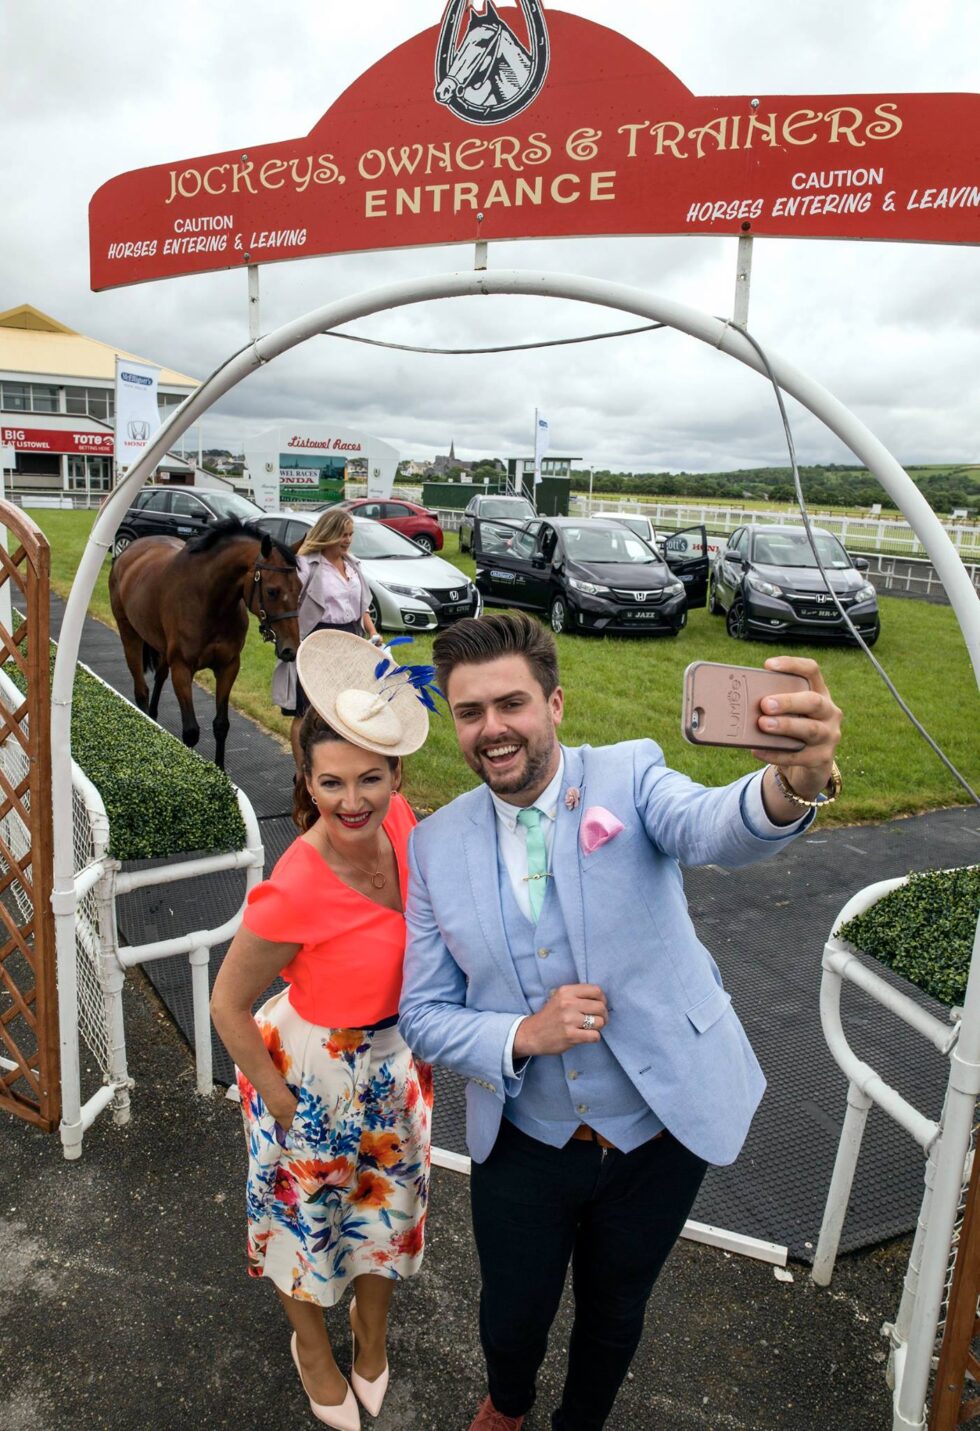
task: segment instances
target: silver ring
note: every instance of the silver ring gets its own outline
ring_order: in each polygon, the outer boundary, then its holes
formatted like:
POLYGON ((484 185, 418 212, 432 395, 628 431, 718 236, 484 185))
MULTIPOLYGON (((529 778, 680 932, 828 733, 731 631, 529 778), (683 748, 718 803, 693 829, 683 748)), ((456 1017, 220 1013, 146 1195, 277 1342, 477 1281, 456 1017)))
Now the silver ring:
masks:
POLYGON ((581 1026, 583 1030, 590 1031, 594 1029, 596 1021, 596 1017, 591 1014, 587 1014, 583 1018, 581 1026))

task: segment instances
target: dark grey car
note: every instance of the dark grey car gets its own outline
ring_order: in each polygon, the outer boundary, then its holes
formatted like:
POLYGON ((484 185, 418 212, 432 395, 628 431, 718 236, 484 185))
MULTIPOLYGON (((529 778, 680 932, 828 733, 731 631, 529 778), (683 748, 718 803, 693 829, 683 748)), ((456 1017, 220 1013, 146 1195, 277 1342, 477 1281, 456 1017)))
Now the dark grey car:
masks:
POLYGON ((522 528, 478 519, 474 537, 478 587, 486 604, 522 608, 546 613, 554 633, 678 635, 686 623, 689 601, 699 607, 703 604, 707 576, 706 537, 703 527, 673 535, 663 556, 623 524, 600 518, 557 518, 537 518, 522 528))
POLYGON ((234 517, 244 522, 253 521, 262 515, 262 509, 236 492, 184 487, 146 487, 139 492, 121 521, 113 545, 113 552, 116 556, 138 538, 154 535, 165 535, 187 540, 201 533, 210 525, 234 517))
POLYGON ((474 528, 477 521, 510 524, 518 528, 534 518, 536 514, 531 503, 526 497, 513 495, 477 495, 471 498, 462 516, 459 531, 459 548, 461 552, 474 552, 474 528))
MULTIPOLYGON (((779 639, 794 637, 809 640, 853 640, 826 585, 802 526, 756 525, 738 528, 717 557, 710 578, 708 605, 712 614, 725 615, 728 634, 734 638, 779 639)), ((863 558, 851 558, 836 537, 823 529, 813 528, 820 559, 836 596, 866 643, 873 646, 881 629, 875 589, 867 579, 868 562, 863 558)))

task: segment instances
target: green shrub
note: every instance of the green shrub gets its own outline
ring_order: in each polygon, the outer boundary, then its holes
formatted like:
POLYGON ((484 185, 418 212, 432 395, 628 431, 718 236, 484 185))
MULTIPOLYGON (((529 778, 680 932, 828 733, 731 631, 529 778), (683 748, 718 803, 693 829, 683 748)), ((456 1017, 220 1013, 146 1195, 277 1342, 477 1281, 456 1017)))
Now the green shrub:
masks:
POLYGON ((948 1005, 963 1004, 980 906, 980 866, 966 869, 911 874, 907 884, 889 893, 863 914, 844 924, 836 933, 868 955, 873 956, 931 996, 948 1005))
MULTIPOLYGON (((246 833, 232 784, 222 771, 193 752, 84 669, 75 670, 72 713, 72 756, 102 796, 110 824, 110 854, 122 861, 196 853, 215 853, 242 848, 246 833)), ((22 690, 20 671, 8 664, 6 671, 22 690)))

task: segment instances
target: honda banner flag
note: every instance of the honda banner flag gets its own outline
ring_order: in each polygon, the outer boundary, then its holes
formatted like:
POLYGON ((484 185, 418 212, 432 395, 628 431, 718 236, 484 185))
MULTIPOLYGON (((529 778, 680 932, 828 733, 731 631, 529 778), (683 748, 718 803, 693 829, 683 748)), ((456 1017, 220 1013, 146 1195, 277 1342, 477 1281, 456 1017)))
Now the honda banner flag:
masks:
POLYGON ((124 475, 142 454, 150 438, 160 425, 158 406, 158 382, 159 368, 117 356, 115 383, 115 453, 117 476, 124 475))
POLYGON ((542 459, 549 449, 550 443, 550 430, 548 421, 540 416, 536 409, 535 418, 534 466, 534 484, 538 485, 542 479, 542 459))

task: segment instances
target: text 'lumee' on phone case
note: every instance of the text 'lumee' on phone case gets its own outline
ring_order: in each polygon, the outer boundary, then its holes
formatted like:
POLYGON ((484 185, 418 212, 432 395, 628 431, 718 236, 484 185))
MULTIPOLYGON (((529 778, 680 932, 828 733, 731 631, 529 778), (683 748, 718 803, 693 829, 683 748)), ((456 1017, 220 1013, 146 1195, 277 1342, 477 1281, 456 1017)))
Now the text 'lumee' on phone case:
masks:
POLYGON ((762 733, 758 726, 762 699, 767 696, 810 689, 805 677, 791 673, 705 662, 694 662, 685 670, 682 733, 691 744, 762 749, 801 750, 804 742, 784 735, 762 733))

